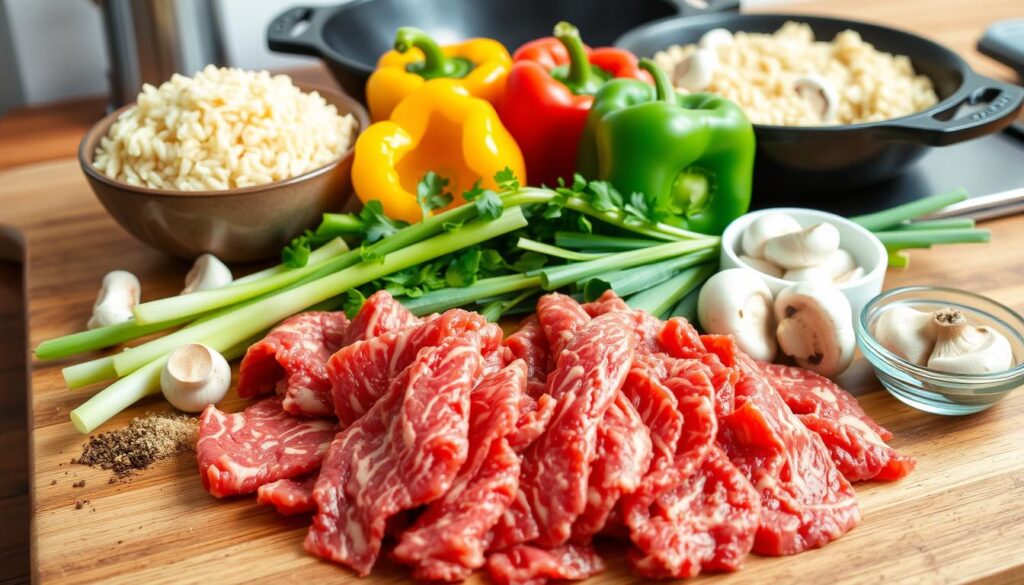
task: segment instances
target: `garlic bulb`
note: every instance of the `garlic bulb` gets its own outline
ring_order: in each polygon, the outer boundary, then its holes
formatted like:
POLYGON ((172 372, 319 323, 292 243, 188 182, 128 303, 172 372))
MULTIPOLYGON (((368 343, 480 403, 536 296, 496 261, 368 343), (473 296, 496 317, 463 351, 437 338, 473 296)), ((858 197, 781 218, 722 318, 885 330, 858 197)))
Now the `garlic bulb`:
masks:
POLYGON ((937 330, 935 346, 927 363, 929 368, 946 372, 962 374, 981 374, 1005 371, 1013 367, 1014 359, 1011 346, 1005 336, 987 326, 971 326, 962 312, 956 309, 947 308, 934 312, 933 317, 937 330))
POLYGON ((883 312, 874 323, 872 333, 880 344, 894 354, 921 367, 926 365, 935 345, 937 336, 937 328, 933 314, 920 311, 903 304, 895 304, 883 312))

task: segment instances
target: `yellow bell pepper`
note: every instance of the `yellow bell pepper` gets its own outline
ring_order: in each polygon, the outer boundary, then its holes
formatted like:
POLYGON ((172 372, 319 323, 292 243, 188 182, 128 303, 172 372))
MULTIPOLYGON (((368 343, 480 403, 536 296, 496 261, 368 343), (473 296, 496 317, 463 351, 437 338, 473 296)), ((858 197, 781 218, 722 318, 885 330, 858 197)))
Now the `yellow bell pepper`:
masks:
POLYGON ((448 188, 455 195, 454 206, 466 203, 461 195, 479 179, 483 188, 496 189, 494 175, 507 166, 514 172, 521 184, 526 184, 525 165, 519 147, 501 122, 493 106, 485 100, 472 97, 465 87, 446 79, 435 79, 420 86, 394 109, 389 120, 373 123, 361 134, 356 143, 352 174, 353 188, 362 202, 379 199, 387 216, 412 223, 423 218, 416 196, 417 184, 426 172, 433 171, 450 181, 448 188))
POLYGON ((441 47, 424 31, 411 27, 402 27, 397 30, 394 49, 382 55, 368 81, 366 93, 371 119, 375 121, 387 119, 400 101, 430 79, 441 78, 454 79, 472 95, 496 104, 504 92, 505 80, 512 63, 511 57, 503 44, 491 39, 479 38, 441 47))

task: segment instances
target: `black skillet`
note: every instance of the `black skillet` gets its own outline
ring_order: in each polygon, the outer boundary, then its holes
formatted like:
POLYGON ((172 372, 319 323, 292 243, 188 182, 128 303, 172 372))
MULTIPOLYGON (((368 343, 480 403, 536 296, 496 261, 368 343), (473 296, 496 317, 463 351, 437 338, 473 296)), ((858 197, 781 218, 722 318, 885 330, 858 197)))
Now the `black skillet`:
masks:
MULTIPOLYGON (((682 0, 355 0, 336 6, 290 8, 270 22, 267 34, 269 49, 281 52, 314 55, 323 59, 346 92, 363 102, 365 84, 379 57, 392 46, 396 29, 401 26, 418 26, 445 43, 479 36, 496 39, 513 51, 528 40, 550 35, 553 25, 562 19, 571 22, 581 30, 585 41, 593 46, 605 46, 633 27, 657 19, 681 13, 682 0)), ((735 8, 737 2, 712 2, 712 9, 735 8)))
POLYGON ((798 127, 755 125, 758 148, 756 158, 755 195, 813 196, 847 191, 879 183, 902 173, 932 146, 945 146, 998 131, 1010 124, 1024 103, 1024 88, 978 75, 954 52, 924 38, 898 30, 856 21, 801 15, 745 14, 708 14, 692 17, 663 19, 634 29, 617 40, 616 45, 630 50, 641 56, 650 56, 672 45, 694 43, 708 30, 720 27, 731 31, 774 32, 788 20, 809 24, 818 40, 831 40, 835 34, 851 28, 879 50, 909 56, 916 71, 931 78, 941 101, 927 110, 899 118, 877 122, 838 126, 798 127))

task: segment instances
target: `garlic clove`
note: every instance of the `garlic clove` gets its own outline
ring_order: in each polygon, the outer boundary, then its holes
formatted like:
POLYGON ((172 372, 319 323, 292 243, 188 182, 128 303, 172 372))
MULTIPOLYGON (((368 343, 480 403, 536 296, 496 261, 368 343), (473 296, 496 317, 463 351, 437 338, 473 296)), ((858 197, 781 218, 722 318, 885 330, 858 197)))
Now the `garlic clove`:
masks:
POLYGON ((753 258, 763 259, 765 243, 772 238, 787 234, 802 231, 802 227, 795 219, 788 215, 780 212, 763 214, 753 221, 744 231, 741 238, 742 253, 753 258))
POLYGON ((675 66, 673 73, 677 86, 692 92, 706 90, 711 84, 714 73, 718 65, 718 58, 716 50, 701 48, 675 66))
POLYGON ((783 274, 782 279, 791 282, 812 282, 824 284, 832 284, 833 280, 832 276, 827 268, 816 266, 811 267, 790 269, 783 274))
POLYGON ((856 259, 847 250, 840 248, 835 251, 822 265, 830 274, 832 280, 836 280, 849 273, 857 267, 856 259))
POLYGON ((230 367, 223 355, 201 343, 190 343, 179 347, 171 353, 161 373, 160 379, 161 389, 166 399, 175 407, 185 412, 201 412, 207 405, 219 403, 225 396, 230 386, 231 374, 230 367))
POLYGON ((932 314, 920 311, 903 304, 893 304, 879 315, 872 325, 872 333, 878 343, 894 354, 916 365, 925 366, 934 348, 937 337, 937 327, 932 314))
POLYGON ((810 105, 820 120, 824 122, 829 122, 835 119, 838 101, 838 95, 832 83, 821 75, 811 74, 794 80, 794 90, 799 97, 810 105))
POLYGON ((187 294, 199 291, 217 289, 231 284, 233 277, 229 268, 215 256, 207 253, 198 257, 186 276, 184 289, 179 294, 187 294))
POLYGON ((778 278, 782 278, 784 270, 766 260, 752 257, 744 255, 740 255, 739 260, 751 268, 765 274, 778 278))
POLYGON ((764 255, 766 259, 779 266, 787 269, 804 268, 823 265, 839 248, 840 238, 838 230, 831 223, 819 223, 798 232, 789 233, 768 239, 764 245, 764 255))
POLYGON ((137 277, 132 273, 122 270, 114 270, 104 276, 99 293, 93 307, 93 313, 87 324, 87 328, 92 329, 122 323, 133 318, 133 308, 139 304, 141 296, 141 285, 137 277))
POLYGON ((701 48, 716 50, 720 47, 733 44, 734 40, 734 36, 729 30, 722 28, 715 28, 709 30, 702 35, 698 42, 698 46, 701 48))
POLYGON ((961 374, 982 374, 1006 371, 1014 365, 1014 358, 1012 349, 1007 338, 992 328, 985 326, 971 326, 962 312, 956 309, 946 308, 932 314, 937 331, 937 337, 933 351, 928 359, 927 366, 932 369, 945 372, 961 374))

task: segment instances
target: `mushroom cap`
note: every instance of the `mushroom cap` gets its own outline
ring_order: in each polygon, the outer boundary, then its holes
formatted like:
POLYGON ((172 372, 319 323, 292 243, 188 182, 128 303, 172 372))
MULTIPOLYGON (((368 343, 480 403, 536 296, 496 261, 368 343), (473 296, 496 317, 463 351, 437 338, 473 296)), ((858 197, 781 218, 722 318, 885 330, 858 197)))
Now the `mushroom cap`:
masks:
POLYGON ((788 286, 779 293, 774 302, 775 316, 779 324, 776 333, 779 346, 785 354, 791 356, 800 366, 825 376, 835 376, 845 370, 852 361, 855 349, 855 338, 849 301, 838 289, 831 285, 808 282, 803 282, 788 286))
POLYGON ((777 349, 775 340, 771 293, 758 271, 745 268, 735 268, 719 272, 711 277, 701 290, 698 300, 698 318, 704 330, 710 333, 733 335, 740 349, 755 359, 766 361, 774 359, 777 349))
POLYGON ((795 219, 787 214, 779 212, 774 212, 761 215, 747 226, 741 237, 741 246, 743 254, 754 258, 763 259, 765 243, 772 238, 786 234, 798 232, 803 229, 800 223, 795 219))
POLYGON ((764 257, 775 264, 787 269, 804 268, 823 265, 839 248, 840 242, 840 235, 838 229, 829 222, 819 223, 797 232, 787 233, 767 240, 764 245, 764 257))

